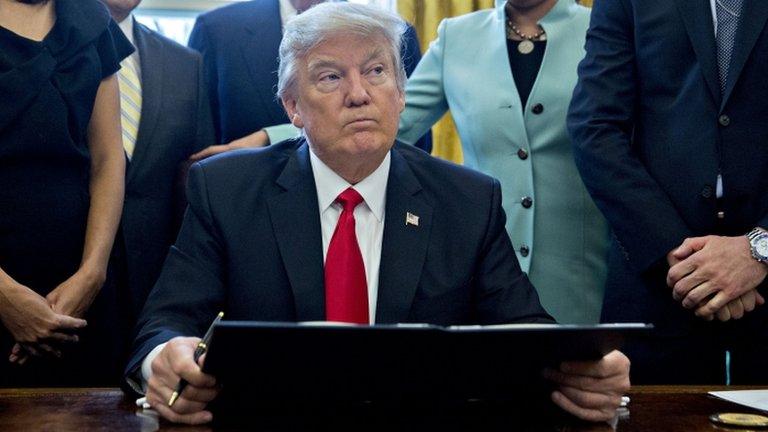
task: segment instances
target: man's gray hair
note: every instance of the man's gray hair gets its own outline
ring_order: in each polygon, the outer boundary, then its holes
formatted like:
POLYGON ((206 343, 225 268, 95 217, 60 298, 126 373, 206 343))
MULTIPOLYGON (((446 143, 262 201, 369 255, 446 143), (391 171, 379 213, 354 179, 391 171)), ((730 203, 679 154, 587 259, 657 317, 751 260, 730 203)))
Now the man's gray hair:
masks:
POLYGON ((298 62, 305 57, 313 48, 334 37, 341 36, 360 37, 365 38, 382 37, 388 42, 395 70, 395 77, 398 88, 403 93, 406 77, 401 57, 402 36, 407 27, 404 21, 396 14, 377 8, 365 5, 342 2, 326 2, 313 7, 290 20, 286 23, 279 51, 279 58, 277 98, 294 97, 298 75, 298 62))

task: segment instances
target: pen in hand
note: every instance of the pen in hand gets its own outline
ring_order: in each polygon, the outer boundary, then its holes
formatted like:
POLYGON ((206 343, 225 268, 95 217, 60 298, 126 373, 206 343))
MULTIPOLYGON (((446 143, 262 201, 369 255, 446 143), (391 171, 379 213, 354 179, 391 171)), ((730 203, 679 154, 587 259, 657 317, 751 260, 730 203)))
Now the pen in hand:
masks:
MULTIPOLYGON (((215 325, 221 320, 224 315, 224 312, 219 312, 202 339, 198 344, 194 352, 194 361, 196 365, 201 357, 207 351, 213 332, 215 325)), ((188 385, 187 381, 182 378, 179 382, 175 390, 172 394, 168 402, 168 407, 172 407, 177 400, 184 389, 188 385)))

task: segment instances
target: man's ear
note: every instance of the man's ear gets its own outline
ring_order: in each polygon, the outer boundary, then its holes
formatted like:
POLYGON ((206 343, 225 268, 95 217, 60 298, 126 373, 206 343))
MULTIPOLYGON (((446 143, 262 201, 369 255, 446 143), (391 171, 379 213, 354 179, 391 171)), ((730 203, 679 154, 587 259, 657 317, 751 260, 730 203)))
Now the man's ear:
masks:
POLYGON ((298 111, 297 107, 297 103, 296 99, 290 98, 282 98, 281 101, 286 112, 292 124, 296 127, 300 129, 304 127, 304 124, 298 111))

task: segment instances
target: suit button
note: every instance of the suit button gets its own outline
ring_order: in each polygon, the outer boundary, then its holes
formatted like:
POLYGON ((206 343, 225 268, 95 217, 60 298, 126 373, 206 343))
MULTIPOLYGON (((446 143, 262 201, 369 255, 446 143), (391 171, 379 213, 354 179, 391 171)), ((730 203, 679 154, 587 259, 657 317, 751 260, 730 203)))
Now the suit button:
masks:
POLYGON ((713 195, 713 190, 712 186, 708 185, 704 186, 700 193, 702 197, 706 199, 710 199, 713 195))
POLYGON ((731 121, 729 116, 727 115, 721 115, 718 120, 719 124, 724 127, 725 127, 729 126, 731 121))
POLYGON ((537 115, 542 113, 544 110, 544 108, 542 104, 538 103, 532 107, 532 112, 537 115))
POLYGON ((524 149, 520 148, 517 153, 518 157, 522 160, 526 160, 528 157, 528 152, 524 149))
POLYGON ((530 251, 529 247, 525 245, 524 245, 520 247, 519 251, 522 257, 526 257, 529 255, 530 251))
POLYGON ((522 206, 527 209, 531 207, 533 203, 533 201, 531 197, 526 196, 521 199, 522 206))

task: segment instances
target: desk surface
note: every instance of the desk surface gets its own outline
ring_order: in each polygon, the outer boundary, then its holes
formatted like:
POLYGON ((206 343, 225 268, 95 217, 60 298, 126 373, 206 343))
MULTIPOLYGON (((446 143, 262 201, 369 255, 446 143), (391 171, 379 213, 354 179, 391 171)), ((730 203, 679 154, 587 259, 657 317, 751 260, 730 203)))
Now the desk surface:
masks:
MULTIPOLYGON (((159 423, 155 415, 137 410, 132 400, 117 389, 0 389, 0 430, 39 431, 156 431, 220 431, 241 430, 236 427, 185 427, 159 423)), ((639 386, 632 389, 629 416, 621 419, 616 430, 623 432, 651 431, 658 432, 693 432, 706 431, 710 432, 728 430, 714 426, 707 420, 710 414, 723 411, 742 412, 754 412, 746 408, 707 396, 707 391, 724 388, 665 386, 639 386)), ((613 429, 607 425, 586 425, 573 424, 554 428, 550 426, 534 427, 527 430, 556 430, 568 432, 607 432, 613 429)), ((478 416, 473 430, 482 430, 485 418, 478 416)), ((271 424, 266 430, 282 429, 271 424)), ((253 426, 241 429, 254 430, 253 426)), ((314 424, 306 421, 303 425, 314 424)))

